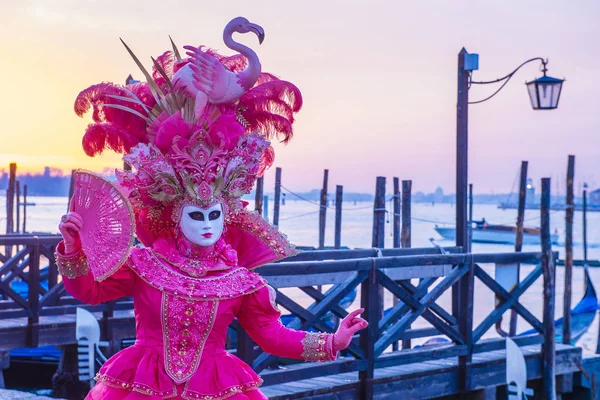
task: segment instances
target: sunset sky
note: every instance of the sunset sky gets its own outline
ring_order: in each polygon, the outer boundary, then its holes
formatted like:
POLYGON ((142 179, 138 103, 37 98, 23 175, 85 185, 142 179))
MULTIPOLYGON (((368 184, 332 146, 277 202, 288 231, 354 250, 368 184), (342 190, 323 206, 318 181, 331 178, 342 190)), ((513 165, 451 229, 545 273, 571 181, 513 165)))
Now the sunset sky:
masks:
MULTIPOLYGON (((540 76, 537 62, 524 67, 497 97, 488 102, 470 107, 470 179, 477 192, 510 192, 522 160, 529 160, 531 178, 553 177, 553 188, 564 185, 568 154, 576 154, 576 188, 585 180, 593 189, 600 186, 600 3, 596 0, 560 1, 556 0, 452 1, 267 1, 231 0, 227 1, 3 0, 0 4, 0 66, 3 94, 0 98, 1 141, 0 168, 6 168, 11 160, 19 163, 19 172, 40 172, 45 165, 66 169, 83 168, 94 170, 121 166, 120 156, 111 154, 89 159, 81 150, 81 137, 91 117, 79 118, 73 113, 73 102, 79 91, 102 80, 122 83, 129 72, 139 79, 141 75, 119 41, 121 36, 149 68, 151 58, 170 48, 168 34, 179 46, 203 44, 229 54, 221 39, 223 27, 231 18, 241 15, 262 26, 267 34, 261 46, 253 34, 235 37, 257 51, 264 69, 298 85, 306 102, 295 123, 295 137, 288 146, 277 146, 276 166, 283 167, 283 184, 294 191, 320 187, 324 167, 330 169, 330 188, 341 183, 347 191, 374 192, 375 176, 387 176, 390 187, 392 176, 413 180, 414 190, 433 191, 438 184, 448 193, 454 193, 457 55, 462 47, 480 55, 480 70, 475 72, 474 80, 491 80, 505 75, 526 59, 538 56, 550 58, 548 75, 566 79, 558 110, 535 113, 530 106, 524 82, 540 76)), ((491 94, 496 87, 486 86, 469 90, 472 101, 491 94)), ((266 190, 271 191, 274 169, 267 173, 266 190)))

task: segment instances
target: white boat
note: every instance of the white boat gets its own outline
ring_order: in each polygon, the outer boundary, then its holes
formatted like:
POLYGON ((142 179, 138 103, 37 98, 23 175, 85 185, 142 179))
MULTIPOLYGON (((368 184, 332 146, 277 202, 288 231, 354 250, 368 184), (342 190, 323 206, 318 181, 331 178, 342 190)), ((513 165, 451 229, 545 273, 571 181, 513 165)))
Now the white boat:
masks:
MULTIPOLYGON (((480 221, 474 221, 472 225, 472 242, 481 243, 510 244, 514 245, 516 240, 516 226, 488 224, 485 220, 480 221)), ((540 228, 524 227, 523 240, 523 245, 541 245, 540 228)), ((456 236, 456 231, 455 227, 443 227, 436 225, 435 228, 436 232, 446 240, 455 240, 456 236)), ((551 240, 552 244, 558 244, 558 233, 554 232, 551 236, 551 240)))

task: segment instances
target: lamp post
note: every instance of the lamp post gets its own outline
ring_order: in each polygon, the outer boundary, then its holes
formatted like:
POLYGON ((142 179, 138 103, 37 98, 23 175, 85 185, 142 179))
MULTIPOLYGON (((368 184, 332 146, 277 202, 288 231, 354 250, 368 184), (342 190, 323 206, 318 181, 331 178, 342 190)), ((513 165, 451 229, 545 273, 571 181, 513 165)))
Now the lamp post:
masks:
POLYGON ((541 62, 542 77, 526 83, 531 104, 534 110, 549 110, 557 108, 564 79, 558 79, 547 76, 547 67, 548 61, 540 57, 533 58, 524 62, 507 75, 501 78, 489 81, 472 81, 472 72, 478 69, 479 54, 468 53, 464 47, 458 55, 458 81, 457 114, 456 201, 456 245, 461 247, 466 251, 470 251, 470 243, 468 239, 467 217, 468 163, 468 104, 477 104, 489 100, 502 90, 518 70, 528 63, 536 61, 541 62), (481 100, 469 102, 469 88, 474 84, 482 85, 498 83, 503 82, 501 86, 491 95, 481 100))

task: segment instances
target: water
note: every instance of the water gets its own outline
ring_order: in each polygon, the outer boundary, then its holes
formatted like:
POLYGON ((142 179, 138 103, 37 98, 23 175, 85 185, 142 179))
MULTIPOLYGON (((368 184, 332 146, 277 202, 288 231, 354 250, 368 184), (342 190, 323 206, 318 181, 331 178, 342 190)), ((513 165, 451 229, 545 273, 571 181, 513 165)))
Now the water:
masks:
MULTIPOLYGON (((318 246, 318 204, 299 200, 288 199, 280 211, 280 228, 294 244, 306 246, 318 246)), ((455 212, 454 206, 446 204, 412 204, 412 247, 430 247, 429 238, 436 238, 441 246, 453 246, 452 242, 442 240, 434 230, 435 223, 453 223, 455 212)), ((371 203, 348 203, 343 204, 342 229, 342 245, 352 248, 371 246, 373 212, 371 203)), ((57 233, 58 221, 67 208, 67 199, 54 197, 29 197, 28 200, 37 204, 28 208, 27 231, 57 233)), ((484 218, 491 223, 516 223, 517 210, 501 210, 493 205, 474 205, 474 220, 484 218)), ((474 309, 474 322, 475 326, 485 318, 493 308, 495 300, 490 290, 476 279, 474 309)), ((600 213, 588 213, 588 257, 591 261, 600 259, 600 213)), ((521 303, 541 321, 543 304, 542 277, 521 297, 521 303)), ((551 231, 557 230, 559 235, 559 244, 552 247, 564 258, 564 237, 565 215, 564 211, 555 211, 551 213, 551 231)), ((578 342, 585 354, 595 353, 599 321, 595 321, 591 328, 578 342)), ((579 259, 583 258, 582 239, 582 214, 576 211, 574 226, 574 258, 579 259)), ((572 306, 576 304, 583 295, 584 280, 582 268, 574 268, 572 306)), ((488 253, 513 252, 513 246, 508 245, 481 244, 473 243, 473 253, 488 253)), ((564 268, 557 267, 556 316, 562 315, 562 308, 564 277, 564 268)), ((325 243, 328 247, 333 245, 334 233, 335 210, 331 208, 327 210, 326 237, 325 243)), ((525 226, 539 226, 539 210, 526 210, 525 226)), ((600 268, 590 268, 591 275, 596 287, 600 290, 600 268)), ((450 306, 450 291, 447 291, 437 302, 447 310, 450 306)), ((390 221, 386 226, 386 247, 392 247, 391 224, 391 212, 390 221)), ((306 305, 307 300, 295 291, 293 296, 301 304, 306 305)), ((494 265, 482 265, 489 275, 494 276, 494 265)), ((519 323, 519 332, 531 328, 520 318, 519 323)), ((522 278, 532 270, 533 266, 522 266, 522 278)), ((524 246, 523 251, 540 251, 539 246, 524 246)), ((418 319, 413 326, 418 327, 429 326, 425 321, 418 319)), ((5 232, 6 218, 0 218, 0 232, 5 232)), ((493 337, 497 336, 493 328, 483 337, 493 337)), ((0 196, 0 207, 5 210, 5 198, 0 196)), ((391 306, 392 299, 389 295, 385 300, 387 308, 391 306)), ((358 298, 351 308, 359 307, 358 298)), ((269 213, 270 218, 273 214, 271 201, 269 213)), ((508 317, 508 313, 505 318, 505 330, 508 317)), ((252 201, 249 207, 253 208, 252 201)))

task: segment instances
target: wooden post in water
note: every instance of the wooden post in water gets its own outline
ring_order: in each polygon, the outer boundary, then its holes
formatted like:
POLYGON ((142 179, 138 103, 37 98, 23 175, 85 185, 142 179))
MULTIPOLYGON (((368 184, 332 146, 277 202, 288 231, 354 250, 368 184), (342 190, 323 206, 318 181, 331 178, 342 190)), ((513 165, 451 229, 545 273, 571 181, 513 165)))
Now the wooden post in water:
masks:
POLYGON ((325 231, 326 221, 327 199, 328 175, 328 169, 324 169, 323 187, 320 194, 319 226, 319 248, 323 249, 325 245, 325 231))
POLYGON ((22 232, 25 233, 26 231, 27 208, 27 185, 25 184, 23 188, 23 219, 22 232))
POLYGON ((279 167, 277 167, 276 170, 275 186, 274 199, 273 223, 273 225, 278 226, 279 220, 280 207, 281 195, 281 181, 282 169, 279 167))
POLYGON ((21 196, 21 192, 20 181, 15 181, 16 187, 16 214, 15 233, 19 233, 20 227, 20 216, 21 196))
POLYGON ((260 215, 262 215, 263 207, 263 191, 264 177, 261 177, 257 179, 255 192, 255 211, 260 215))
MULTIPOLYGON (((401 244, 401 201, 400 182, 398 177, 394 177, 393 180, 393 248, 400 248, 401 244)), ((392 347, 393 351, 398 351, 398 342, 393 342, 392 347)), ((395 296, 393 296, 393 306, 396 306, 398 303, 398 298, 395 296)))
MULTIPOLYGON (((522 250, 524 227, 524 219, 527 187, 528 161, 522 161, 521 167, 518 209, 516 230, 515 252, 521 252, 522 250)), ((511 310, 511 314, 509 331, 509 335, 512 336, 516 335, 517 325, 517 313, 513 310, 511 310)), ((520 263, 517 267, 517 281, 520 281, 520 263)))
POLYGON ((343 186, 337 184, 336 188, 335 205, 336 209, 335 218, 335 228, 334 249, 341 249, 341 241, 342 219, 342 215, 343 193, 343 186))
POLYGON ((373 220, 372 243, 372 247, 377 248, 384 248, 385 226, 385 195, 386 177, 376 177, 376 189, 374 203, 373 220))
MULTIPOLYGON (((385 201, 386 187, 386 177, 376 177, 376 187, 374 203, 373 220, 372 247, 382 249, 385 245, 385 221, 386 205, 385 201)), ((379 308, 377 312, 378 317, 377 321, 381 319, 383 315, 383 296, 384 292, 382 286, 379 286, 378 292, 379 300, 379 308)))
POLYGON ((6 233, 10 234, 14 232, 14 203, 16 180, 16 175, 17 163, 9 163, 9 183, 7 192, 6 205, 7 209, 6 220, 6 233))
MULTIPOLYGON (((412 213, 411 209, 412 197, 412 180, 402 180, 401 207, 402 207, 401 214, 401 248, 410 248, 412 244, 412 230, 411 221, 412 213)), ((402 349, 411 349, 411 339, 407 339, 402 341, 402 349)))
POLYGON ((543 391, 541 399, 555 400, 556 385, 555 378, 555 327, 554 323, 555 313, 555 262, 551 247, 550 226, 550 199, 551 183, 550 178, 542 178, 542 185, 541 208, 541 239, 542 253, 543 283, 544 302, 543 307, 544 342, 542 346, 542 374, 543 391))
POLYGON ((565 281, 563 307, 563 344, 571 344, 571 308, 572 286, 573 249, 573 230, 574 208, 574 177, 575 157, 571 154, 568 159, 566 204, 565 217, 565 263, 564 267, 565 275, 565 281))
MULTIPOLYGON (((393 181, 393 243, 393 247, 398 249, 401 245, 401 226, 400 222, 401 210, 401 198, 399 178, 394 176, 393 181)), ((397 299, 398 298, 394 297, 394 305, 397 304, 397 299)))
MULTIPOLYGON (((14 204, 15 190, 16 170, 17 166, 16 163, 10 163, 9 168, 9 183, 7 191, 6 204, 6 234, 10 234, 14 232, 14 204)), ((13 246, 5 246, 5 256, 9 258, 12 256, 12 252, 13 246)))
POLYGON ((402 208, 401 217, 402 221, 401 236, 401 244, 402 248, 411 248, 411 202, 412 180, 402 180, 402 208))

